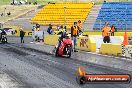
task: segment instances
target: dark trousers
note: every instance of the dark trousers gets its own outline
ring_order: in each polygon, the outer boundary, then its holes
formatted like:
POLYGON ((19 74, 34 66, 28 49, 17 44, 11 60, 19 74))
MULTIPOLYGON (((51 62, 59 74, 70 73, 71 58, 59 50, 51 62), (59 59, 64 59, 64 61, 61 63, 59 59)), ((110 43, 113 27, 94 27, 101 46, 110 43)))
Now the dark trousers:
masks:
POLYGON ((57 48, 59 48, 61 44, 61 43, 63 40, 63 38, 61 37, 59 37, 59 43, 57 48))
POLYGON ((111 36, 114 36, 114 32, 113 33, 112 31, 111 36))
POLYGON ((106 43, 110 43, 110 37, 109 36, 105 36, 103 40, 105 44, 106 43))
POLYGON ((24 43, 24 37, 21 37, 21 43, 24 43))

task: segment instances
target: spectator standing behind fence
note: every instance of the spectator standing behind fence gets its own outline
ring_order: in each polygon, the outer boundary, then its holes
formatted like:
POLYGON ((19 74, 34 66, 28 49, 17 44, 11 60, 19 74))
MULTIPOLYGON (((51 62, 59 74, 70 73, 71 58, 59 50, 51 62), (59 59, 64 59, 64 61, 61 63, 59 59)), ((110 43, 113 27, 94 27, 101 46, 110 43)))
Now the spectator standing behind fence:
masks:
POLYGON ((114 23, 111 28, 111 36, 114 36, 115 28, 114 23))
POLYGON ((74 21, 74 24, 71 28, 71 39, 72 37, 74 47, 72 48, 74 48, 74 52, 77 52, 76 48, 77 42, 77 37, 79 37, 79 28, 76 21, 75 23, 74 21))
POLYGON ((110 38, 111 28, 109 27, 109 23, 107 22, 106 21, 105 26, 102 30, 102 34, 104 43, 110 43, 110 38))
POLYGON ((20 29, 20 33, 21 43, 24 43, 24 37, 25 33, 21 27, 20 29))

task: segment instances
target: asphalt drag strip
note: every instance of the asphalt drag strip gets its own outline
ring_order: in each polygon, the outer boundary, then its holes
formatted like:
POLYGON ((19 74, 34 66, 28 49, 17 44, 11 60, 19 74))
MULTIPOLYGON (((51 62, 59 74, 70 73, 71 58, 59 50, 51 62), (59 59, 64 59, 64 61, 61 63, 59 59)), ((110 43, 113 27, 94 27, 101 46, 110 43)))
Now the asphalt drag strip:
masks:
POLYGON ((99 66, 87 63, 82 62, 84 61, 79 61, 72 58, 69 59, 65 58, 57 58, 50 54, 45 52, 41 52, 34 49, 29 48, 18 44, 6 44, 0 46, 0 61, 1 65, 5 65, 6 63, 6 67, 4 67, 4 69, 8 74, 12 75, 13 78, 18 79, 22 85, 26 85, 22 88, 68 88, 66 87, 73 88, 107 88, 105 87, 112 88, 130 88, 132 87, 132 83, 128 84, 88 84, 83 86, 79 86, 76 82, 75 77, 76 79, 75 73, 76 75, 76 70, 78 66, 83 66, 86 70, 88 73, 101 74, 114 74, 131 73, 127 71, 122 71, 112 68, 106 68, 99 66))

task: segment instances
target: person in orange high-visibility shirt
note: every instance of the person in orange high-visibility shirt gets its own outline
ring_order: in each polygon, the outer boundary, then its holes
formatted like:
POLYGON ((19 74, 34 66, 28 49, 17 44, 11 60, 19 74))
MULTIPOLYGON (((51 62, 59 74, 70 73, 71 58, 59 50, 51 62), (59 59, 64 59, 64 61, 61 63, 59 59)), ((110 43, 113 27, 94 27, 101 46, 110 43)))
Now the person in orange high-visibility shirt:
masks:
POLYGON ((74 52, 77 52, 76 48, 75 50, 77 43, 77 38, 79 35, 79 28, 76 21, 75 23, 74 21, 74 24, 71 28, 71 37, 73 41, 74 48, 74 52))
POLYGON ((109 27, 109 23, 107 22, 106 21, 105 26, 102 30, 102 34, 104 43, 110 43, 110 38, 111 28, 109 27))
POLYGON ((114 36, 115 28, 114 23, 111 28, 111 36, 114 36))

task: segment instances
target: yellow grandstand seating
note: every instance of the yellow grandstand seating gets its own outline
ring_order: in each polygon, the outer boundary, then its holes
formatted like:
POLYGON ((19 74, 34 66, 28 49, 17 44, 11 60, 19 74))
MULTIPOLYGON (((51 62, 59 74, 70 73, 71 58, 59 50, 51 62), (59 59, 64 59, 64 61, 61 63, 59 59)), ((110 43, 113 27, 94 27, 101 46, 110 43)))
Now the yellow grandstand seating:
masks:
POLYGON ((62 3, 48 4, 45 6, 44 6, 42 10, 41 10, 31 19, 31 23, 37 23, 41 25, 46 25, 50 24, 57 25, 63 25, 65 23, 68 29, 69 28, 73 25, 73 22, 80 20, 83 22, 84 22, 86 18, 89 13, 91 8, 93 7, 93 3, 77 3, 65 2, 67 3, 62 3), (64 7, 66 7, 66 11, 64 11, 64 7), (66 24, 64 20, 64 19, 66 19, 66 24))

